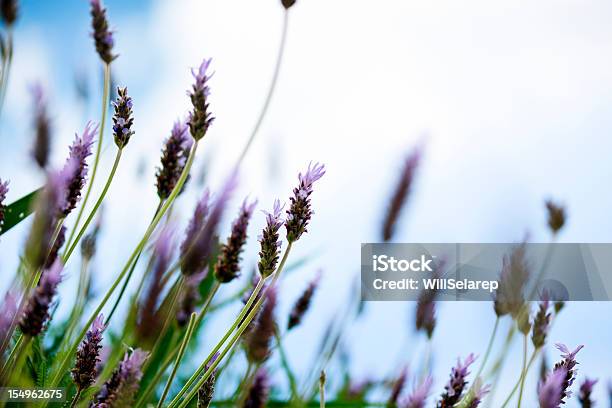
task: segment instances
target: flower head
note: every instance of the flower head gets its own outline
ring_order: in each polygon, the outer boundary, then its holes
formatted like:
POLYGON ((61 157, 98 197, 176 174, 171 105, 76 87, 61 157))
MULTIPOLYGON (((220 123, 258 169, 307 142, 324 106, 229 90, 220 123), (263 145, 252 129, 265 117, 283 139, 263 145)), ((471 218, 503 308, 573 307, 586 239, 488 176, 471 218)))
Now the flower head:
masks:
POLYGON ((391 390, 390 396, 387 402, 387 406, 396 406, 400 395, 405 387, 408 375, 408 368, 404 367, 400 372, 399 376, 394 380, 391 390))
POLYGON ((109 379, 103 385, 95 400, 90 406, 97 408, 120 407, 129 407, 133 406, 134 397, 139 387, 140 381, 142 377, 142 365, 148 357, 148 353, 139 349, 136 349, 131 352, 126 352, 124 357, 109 379))
POLYGON ((258 269, 262 277, 266 277, 270 275, 275 271, 279 258, 281 242, 279 240, 279 228, 283 225, 283 221, 281 218, 281 214, 283 207, 278 199, 274 202, 272 214, 264 211, 266 215, 266 226, 259 238, 260 246, 258 269))
POLYGON ((551 200, 547 200, 545 204, 548 214, 548 225, 550 229, 553 234, 557 234, 561 230, 565 224, 566 220, 566 212, 565 207, 556 203, 551 200))
POLYGON ((102 334, 106 327, 104 324, 104 317, 101 313, 93 322, 85 337, 79 346, 76 356, 76 362, 75 366, 72 370, 72 377, 78 389, 83 390, 87 388, 93 384, 98 374, 96 368, 101 361, 100 356, 102 334))
POLYGON ((422 152, 421 148, 417 148, 406 157, 397 185, 389 203, 389 207, 385 216, 383 224, 382 233, 383 240, 386 242, 392 239, 395 231, 395 227, 407 200, 412 186, 417 167, 421 160, 422 152))
POLYGON ((157 192, 160 199, 167 199, 176 185, 185 166, 193 141, 188 135, 188 127, 186 123, 181 121, 176 121, 170 135, 166 140, 162 151, 161 166, 157 168, 156 179, 157 192))
POLYGON ((185 282, 181 290, 179 304, 176 316, 177 322, 180 327, 184 327, 189 321, 191 315, 195 309, 197 303, 200 299, 200 293, 199 289, 200 283, 204 280, 208 273, 208 269, 206 267, 203 271, 186 277, 185 282))
POLYGON ((591 396, 593 390, 593 386, 599 381, 597 379, 593 379, 585 378, 583 382, 580 387, 579 394, 578 398, 581 404, 582 408, 590 408, 596 406, 592 399, 591 396))
POLYGON ((99 211, 95 225, 92 231, 84 236, 81 242, 81 253, 83 258, 88 260, 92 259, 95 254, 96 250, 97 239, 101 228, 102 222, 102 216, 103 212, 99 211))
POLYGON ((18 297, 15 292, 10 290, 6 292, 3 300, 0 304, 0 347, 5 344, 5 341, 7 341, 7 335, 12 332, 13 327, 14 323, 14 318, 18 313, 17 307, 18 301, 18 297))
POLYGON ((309 284, 302 294, 298 299, 294 305, 292 310, 290 313, 288 322, 287 329, 290 330, 300 324, 303 317, 309 308, 313 296, 318 286, 320 278, 320 273, 309 284))
POLYGON ((50 149, 50 138, 51 128, 50 119, 47 110, 47 102, 44 91, 40 83, 35 83, 31 89, 34 101, 34 119, 35 139, 32 154, 36 162, 42 169, 46 168, 50 149))
POLYGON ((220 251, 214 271, 215 278, 222 283, 227 283, 239 276, 240 268, 241 253, 247 240, 247 230, 249 222, 257 201, 249 203, 245 199, 240 209, 238 216, 233 222, 230 236, 228 238, 226 243, 221 246, 220 251))
POLYGON ((524 310, 524 305, 525 301, 523 291, 530 274, 525 252, 526 250, 524 243, 515 247, 512 251, 510 255, 503 258, 502 268, 499 281, 499 286, 495 295, 494 308, 497 315, 502 316, 510 313, 515 320, 524 310))
POLYGON ((277 295, 276 288, 270 287, 266 292, 266 298, 262 308, 259 312, 255 321, 251 325, 255 324, 249 331, 247 338, 245 339, 246 351, 247 356, 250 361, 257 364, 263 363, 270 355, 270 342, 274 335, 275 325, 275 319, 274 314, 277 301, 277 295))
POLYGON ((57 287, 62 279, 61 273, 63 269, 63 265, 59 259, 51 267, 43 272, 36 288, 29 298, 20 321, 20 327, 23 334, 33 337, 38 335, 43 331, 50 316, 49 313, 54 298, 57 292, 57 287))
MULTIPOLYGON (((181 255, 181 259, 185 258, 190 251, 202 229, 203 229, 210 211, 211 202, 210 192, 206 188, 203 194, 196 204, 195 210, 186 230, 185 237, 180 247, 181 255)), ((185 266, 181 265, 183 273, 187 274, 184 267, 185 266)))
POLYGON ((289 9, 295 4, 297 0, 281 0, 281 4, 282 4, 284 8, 288 10, 289 9))
POLYGON ((0 231, 4 221, 5 215, 5 209, 6 207, 4 203, 7 194, 9 190, 8 187, 8 181, 3 182, 1 178, 0 181, 0 231))
POLYGON ((542 300, 539 304, 539 308, 534 320, 533 326, 532 341, 535 348, 541 348, 545 343, 548 332, 550 327, 551 319, 551 313, 549 313, 549 303, 548 295, 546 292, 542 294, 542 300))
POLYGON ((415 387, 410 395, 399 405, 403 408, 425 408, 427 399, 430 393, 433 382, 433 378, 431 376, 427 376, 420 384, 415 387))
POLYGON ((113 54, 112 50, 114 45, 113 34, 109 27, 106 15, 106 9, 101 4, 100 0, 90 0, 91 10, 93 32, 92 35, 94 39, 96 49, 101 59, 107 64, 109 64, 118 56, 113 54))
POLYGON ((0 13, 3 19, 7 26, 12 26, 16 20, 18 16, 18 0, 0 0, 0 13))
POLYGON ((193 68, 192 72, 195 82, 191 90, 188 94, 191 100, 194 109, 189 114, 188 123, 191 135, 196 140, 202 139, 206 134, 208 129, 214 120, 214 118, 209 110, 209 103, 208 99, 210 92, 208 82, 211 77, 207 72, 212 59, 204 59, 197 70, 193 68))
POLYGON ((73 210, 80 199, 82 190, 84 186, 86 177, 88 172, 86 158, 91 155, 91 150, 93 143, 93 137, 97 134, 98 126, 93 126, 92 122, 88 122, 81 137, 75 134, 75 139, 70 148, 69 156, 62 170, 66 175, 68 182, 65 204, 61 210, 60 217, 65 217, 73 210))
MULTIPOLYGON (((215 389, 216 375, 217 370, 215 369, 208 378, 202 385, 198 391, 198 399, 197 408, 208 408, 213 398, 215 389)), ((219 357, 219 353, 215 353, 211 360, 205 365, 205 372, 208 370, 215 360, 219 357)))
POLYGON ((538 384, 538 399, 540 408, 558 408, 562 403, 563 382, 564 382, 566 375, 565 369, 560 369, 550 373, 544 380, 538 384))
POLYGON ((441 395, 441 399, 438 403, 437 408, 452 408, 460 399, 467 383, 466 377, 469 373, 468 369, 471 364, 473 364, 476 358, 473 354, 469 354, 463 363, 458 358, 456 366, 452 368, 449 382, 445 387, 445 392, 441 395))
POLYGON ((117 146, 122 149, 127 145, 131 136, 135 133, 131 129, 134 121, 132 109, 133 105, 132 98, 127 93, 127 87, 118 87, 117 90, 118 95, 117 99, 113 104, 114 107, 113 124, 114 139, 117 146))
POLYGON ((287 218, 285 224, 287 232, 287 241, 292 242, 297 241, 303 233, 307 232, 307 227, 313 213, 311 209, 310 196, 312 194, 314 182, 320 179, 325 173, 324 165, 317 163, 314 164, 310 163, 305 174, 298 174, 299 184, 293 191, 294 195, 290 199, 291 203, 287 213, 287 218))
POLYGON ((266 405, 268 400, 270 387, 267 373, 264 368, 260 368, 257 372, 247 395, 247 397, 244 403, 243 408, 264 408, 266 405))
POLYGON ((54 262, 58 259, 59 252, 65 242, 65 235, 67 230, 66 226, 62 225, 59 230, 59 232, 48 254, 45 265, 46 269, 50 268, 54 262))
POLYGON ((575 358, 577 354, 584 346, 580 345, 572 351, 565 345, 558 342, 555 346, 562 352, 563 361, 557 362, 553 368, 553 372, 560 371, 564 373, 564 379, 561 388, 561 401, 571 396, 571 392, 569 389, 575 380, 577 372, 576 366, 578 363, 575 358))

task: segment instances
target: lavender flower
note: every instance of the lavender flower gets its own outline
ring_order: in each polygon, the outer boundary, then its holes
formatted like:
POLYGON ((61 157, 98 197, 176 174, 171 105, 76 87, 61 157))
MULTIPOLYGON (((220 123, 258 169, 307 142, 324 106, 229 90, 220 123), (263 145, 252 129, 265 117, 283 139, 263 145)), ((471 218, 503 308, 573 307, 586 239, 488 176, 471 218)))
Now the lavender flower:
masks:
POLYGON ((208 82, 211 76, 207 72, 212 59, 204 59, 201 64, 198 70, 193 69, 192 71, 195 81, 191 92, 188 93, 193 106, 193 111, 189 113, 188 123, 191 135, 196 140, 202 139, 206 134, 208 129, 215 119, 209 111, 209 103, 208 99, 210 92, 208 82))
POLYGON ((557 204, 551 200, 547 200, 545 204, 548 214, 548 225, 554 236, 563 228, 566 220, 566 211, 564 206, 557 204))
POLYGON ((535 317, 533 325, 532 342, 535 348, 538 349, 542 347, 545 343, 551 321, 551 313, 549 313, 549 305, 548 294, 544 293, 542 296, 542 301, 540 302, 538 312, 535 317))
POLYGON ((127 93, 127 87, 118 87, 117 90, 118 95, 117 99, 113 104, 114 108, 113 123, 114 140, 119 149, 123 149, 128 143, 131 137, 134 133, 131 129, 134 120, 132 109, 133 105, 132 98, 127 93))
POLYGON ((275 271, 279 258, 281 242, 279 240, 279 230, 283 223, 281 216, 282 207, 279 200, 275 200, 272 213, 264 212, 266 215, 266 226, 259 238, 261 249, 259 253, 259 259, 258 268, 261 275, 264 278, 270 275, 275 271))
POLYGON ((189 321, 190 317, 194 310, 197 303, 200 299, 200 295, 199 286, 200 284, 208 274, 208 269, 205 268, 203 271, 186 277, 180 296, 179 305, 176 315, 177 322, 180 327, 184 327, 189 321))
POLYGON ((1 0, 0 7, 0 13, 5 23, 9 27, 13 25, 16 20, 18 16, 18 4, 17 0, 1 0))
POLYGON ((65 236, 67 228, 63 225, 62 225, 50 251, 47 257, 45 265, 45 269, 50 268, 54 262, 58 259, 58 255, 61 248, 65 242, 65 236))
POLYGON ((73 379, 79 391, 86 389, 93 384, 97 376, 96 366, 101 362, 100 356, 102 334, 105 329, 104 318, 101 313, 93 322, 90 329, 87 332, 77 351, 75 367, 71 370, 73 379))
POLYGON ((563 384, 567 373, 564 368, 551 372, 544 381, 539 383, 538 388, 538 399, 540 408, 558 408, 562 403, 563 384))
POLYGON ((81 254, 84 259, 91 260, 95 254, 96 250, 97 239, 101 228, 102 222, 102 216, 103 212, 99 210, 98 214, 95 226, 94 226, 93 230, 84 236, 81 242, 81 254))
MULTIPOLYGON (((193 216, 191 218, 186 231, 185 236, 180 248, 181 254, 181 259, 183 259, 191 249, 195 242, 198 235, 204 227, 210 210, 210 203, 211 199, 209 190, 205 189, 203 194, 196 204, 193 216)), ((185 273, 184 269, 182 273, 185 273)))
POLYGON ((39 167, 43 169, 46 168, 50 149, 50 138, 51 128, 49 116, 47 110, 47 103, 43 89, 39 82, 32 87, 32 92, 34 100, 34 117, 35 139, 34 146, 32 152, 34 158, 39 167))
POLYGON ((269 382, 267 373, 264 368, 260 368, 257 372, 254 379, 253 383, 250 388, 246 399, 244 403, 243 408, 264 408, 267 404, 269 393, 269 382))
POLYGON ((43 331, 50 316, 49 311, 54 298, 57 292, 57 287, 62 278, 61 273, 64 265, 57 259, 50 269, 45 270, 42 274, 37 286, 29 299, 19 324, 23 334, 33 337, 37 336, 43 331))
POLYGON ((266 292, 266 298, 262 308, 259 312, 253 326, 250 330, 248 335, 245 340, 247 358, 253 363, 260 364, 264 362, 270 355, 270 342, 274 336, 275 326, 275 320, 274 313, 277 301, 277 295, 276 288, 271 287, 266 292))
POLYGON ((288 10, 290 8, 295 4, 297 0, 281 0, 281 2, 284 8, 288 10))
MULTIPOLYGON (((214 395, 217 369, 215 369, 208 378, 202 385, 198 391, 198 399, 197 408, 207 408, 209 407, 214 395)), ((216 353, 213 357, 205 366, 204 372, 208 371, 213 362, 219 357, 219 353, 216 353)))
POLYGON ((90 407, 95 408, 121 407, 125 408, 133 406, 134 396, 138 390, 140 381, 142 377, 142 365, 148 357, 148 353, 139 349, 135 349, 131 353, 127 352, 122 360, 111 376, 103 385, 94 402, 90 403, 90 407))
POLYGON ((403 390, 406 383, 408 372, 407 367, 404 367, 397 378, 393 383, 391 391, 390 396, 387 402, 387 407, 396 407, 399 397, 403 390))
POLYGON ((437 408, 452 408, 460 399, 467 383, 466 377, 469 373, 468 368, 475 360, 475 356, 471 353, 462 364, 459 358, 456 366, 452 368, 449 382, 445 387, 445 391, 441 396, 441 400, 437 403, 437 408))
POLYGON ((555 364, 553 368, 553 372, 562 371, 565 375, 561 388, 561 401, 564 403, 563 399, 571 397, 571 391, 568 390, 572 385, 576 376, 577 370, 575 366, 578 364, 575 358, 577 354, 584 346, 580 345, 573 351, 569 350, 566 345, 559 343, 555 345, 562 353, 563 360, 555 364))
MULTIPOLYGON (((431 339, 436 325, 436 307, 435 300, 437 297, 438 293, 437 289, 427 289, 423 288, 420 293, 417 301, 415 325, 416 330, 425 332, 428 338, 431 339)), ((435 265, 434 270, 432 274, 434 279, 437 279, 441 277, 441 271, 444 265, 444 261, 442 261, 437 265, 435 265)))
POLYGON ((239 214, 233 223, 231 233, 226 243, 221 246, 220 251, 214 271, 215 278, 222 283, 227 283, 239 276, 241 253, 246 242, 247 238, 247 229, 253 211, 257 202, 255 201, 248 204, 246 198, 240 209, 239 214))
POLYGON ((416 386, 412 392, 400 405, 403 408, 425 408, 427 399, 430 393, 433 382, 432 377, 428 376, 417 386, 416 386))
POLYGON ((413 183, 415 173, 422 156, 421 148, 416 148, 411 154, 406 157, 401 175, 392 197, 383 223, 382 236, 385 242, 389 241, 393 237, 396 225, 406 201, 409 195, 411 187, 413 183))
POLYGON ((313 296, 318 286, 320 278, 320 273, 315 278, 315 279, 310 282, 306 289, 298 299, 294 305, 292 310, 290 313, 287 328, 288 331, 295 327, 301 323, 303 317, 308 310, 313 296))
POLYGON ((156 179, 157 192, 160 199, 167 199, 176 185, 182 173, 193 142, 188 136, 188 128, 187 124, 181 121, 176 121, 170 135, 166 140, 162 151, 161 166, 157 168, 156 179))
POLYGON ((93 137, 97 134, 98 126, 94 126, 88 121, 81 137, 75 134, 75 139, 70 148, 70 154, 62 170, 66 175, 68 181, 68 185, 66 194, 65 205, 61 209, 59 217, 65 217, 73 210, 80 199, 82 189, 83 189, 88 170, 87 167, 86 159, 91 153, 91 148, 93 144, 93 137))
POLYGON ((579 397, 578 398, 581 404, 582 408, 591 408, 595 406, 595 402, 591 399, 591 395, 593 390, 593 386, 597 383, 598 379, 592 379, 586 378, 583 382, 580 387, 579 397))
POLYGON ((181 248, 181 269, 183 274, 187 276, 200 272, 207 266, 215 238, 215 233, 224 211, 227 203, 236 185, 236 175, 232 174, 224 186, 214 205, 210 211, 205 224, 202 220, 198 220, 194 217, 188 229, 187 236, 181 248), (197 229, 199 223, 203 224, 202 228, 197 229))
POLYGON ((504 257, 499 282, 499 287, 496 293, 494 304, 494 308, 497 316, 501 316, 509 314, 516 319, 524 309, 523 307, 525 302, 523 292, 526 283, 529 277, 529 268, 525 256, 525 243, 515 247, 510 255, 504 257))
POLYGON ((320 179, 325 173, 324 165, 316 163, 312 166, 312 162, 303 176, 300 172, 298 176, 300 184, 293 190, 294 196, 290 198, 291 203, 290 207, 287 211, 287 218, 285 225, 287 232, 287 241, 292 242, 297 241, 303 233, 307 232, 307 227, 313 213, 311 209, 310 196, 313 190, 313 186, 314 182, 320 179))
POLYGON ((468 392, 466 396, 463 400, 457 407, 460 408, 477 408, 480 404, 485 395, 490 391, 491 387, 488 385, 483 385, 481 380, 478 377, 471 388, 468 392))
POLYGON ((7 194, 9 190, 8 187, 8 181, 3 182, 1 178, 0 181, 0 231, 3 224, 5 216, 5 209, 6 207, 4 203, 7 194))
POLYGON ((101 58, 106 64, 110 64, 118 55, 113 55, 112 49, 114 45, 113 34, 109 27, 106 15, 106 9, 102 7, 100 0, 90 0, 93 32, 92 36, 94 39, 96 50, 101 58))
MULTIPOLYGON (((15 292, 9 290, 7 291, 1 304, 0 305, 0 347, 4 345, 7 340, 7 335, 12 332, 14 322, 13 320, 16 314, 18 313, 17 308, 17 304, 18 300, 15 292)), ((0 348, 0 354, 4 351, 0 348)))

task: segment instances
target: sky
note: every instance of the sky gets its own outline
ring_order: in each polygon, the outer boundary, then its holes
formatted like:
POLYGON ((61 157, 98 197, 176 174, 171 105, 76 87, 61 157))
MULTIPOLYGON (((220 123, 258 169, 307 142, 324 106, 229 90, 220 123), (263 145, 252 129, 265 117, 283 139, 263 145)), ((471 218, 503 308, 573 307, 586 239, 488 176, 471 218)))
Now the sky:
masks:
MULTIPOLYGON (((515 242, 528 235, 533 242, 548 242, 543 201, 552 197, 568 205, 569 221, 559 240, 566 242, 611 242, 610 159, 612 120, 612 4, 603 0, 425 1, 300 0, 290 14, 287 45, 277 89, 267 117, 242 168, 240 188, 229 212, 236 211, 243 195, 259 198, 259 209, 269 209, 275 197, 286 198, 309 161, 325 162, 327 173, 312 196, 315 213, 309 232, 295 249, 295 260, 309 255, 309 262, 285 281, 282 306, 285 310, 320 268, 323 272, 322 288, 301 336, 288 338, 288 347, 305 349, 291 363, 304 372, 329 317, 344 306, 359 267, 359 243, 379 241, 382 215, 405 156, 417 145, 423 145, 423 158, 396 242, 515 242)), ((191 83, 190 70, 204 58, 213 58, 211 107, 217 118, 201 149, 195 169, 206 174, 206 183, 215 191, 235 161, 257 117, 273 71, 284 15, 278 1, 216 0, 124 1, 106 1, 119 55, 112 68, 116 83, 127 86, 134 99, 135 131, 104 209, 109 222, 101 238, 105 264, 98 265, 101 288, 129 255, 155 208, 154 171, 163 139, 190 105, 186 93, 191 83)), ((0 177, 11 179, 10 202, 43 183, 29 156, 32 139, 29 85, 39 80, 48 90, 54 126, 53 161, 59 167, 67 153, 67 145, 88 119, 99 120, 101 71, 91 42, 87 1, 30 2, 25 0, 15 35, 16 49, 11 82, 0 125, 0 177), (83 104, 75 94, 74 77, 84 78, 91 98, 83 104)), ((413 305, 400 303, 368 304, 365 316, 349 328, 351 364, 356 376, 382 375, 395 366, 398 355, 408 359, 423 348, 423 339, 411 333, 413 305)), ((603 401, 612 359, 609 303, 570 304, 551 333, 551 341, 586 345, 581 355, 581 373, 601 379, 595 393, 603 401)), ((457 356, 484 351, 495 316, 487 304, 441 304, 434 356, 435 390, 440 388, 457 356)), ((22 225, 0 240, 0 270, 13 270, 28 225, 22 225)), ((178 229, 183 227, 203 187, 194 182, 176 208, 178 229)), ((257 231, 263 224, 263 215, 254 218, 246 263, 255 261, 257 231)), ((107 137, 102 175, 110 169, 113 145, 107 137)), ((519 357, 508 363, 504 378, 513 378, 519 370, 519 357)), ((513 385, 510 381, 499 386, 500 398, 513 385)), ((549 361, 556 360, 557 352, 548 347, 549 361)))

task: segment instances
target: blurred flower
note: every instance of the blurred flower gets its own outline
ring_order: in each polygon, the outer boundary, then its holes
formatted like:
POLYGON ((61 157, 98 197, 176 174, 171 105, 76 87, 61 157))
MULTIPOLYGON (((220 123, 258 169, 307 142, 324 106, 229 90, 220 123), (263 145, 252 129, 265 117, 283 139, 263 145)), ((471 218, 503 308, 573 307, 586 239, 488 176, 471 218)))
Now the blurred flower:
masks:
POLYGON ((566 375, 566 369, 560 369, 550 373, 543 382, 540 382, 538 386, 538 399, 540 408, 558 408, 562 403, 562 393, 563 385, 566 375))
POLYGON ((161 162, 161 167, 157 167, 156 180, 157 193, 160 199, 167 199, 170 195, 182 173, 186 163, 193 141, 188 135, 188 128, 187 124, 181 121, 176 121, 170 135, 166 140, 162 151, 161 162))
POLYGON ((96 49, 100 57, 106 64, 110 64, 117 56, 112 54, 112 49, 114 45, 113 34, 111 30, 110 32, 106 15, 106 9, 102 7, 100 0, 90 0, 93 32, 92 36, 94 39, 96 49))
POLYGON ((261 247, 259 254, 259 259, 258 268, 261 275, 264 278, 272 274, 275 270, 279 258, 281 242, 279 240, 279 234, 278 232, 283 223, 281 216, 282 207, 278 199, 274 201, 272 214, 264 211, 266 215, 266 226, 263 230, 262 234, 258 237, 261 247))
POLYGON ((226 243, 221 246, 220 251, 214 271, 214 275, 217 280, 222 283, 227 283, 239 276, 240 268, 241 253, 247 240, 247 229, 253 211, 258 201, 248 204, 246 198, 240 209, 239 214, 232 225, 231 233, 226 243))
POLYGON ((34 120, 35 136, 34 145, 32 150, 32 154, 36 162, 42 169, 46 168, 50 149, 50 137, 51 130, 50 119, 47 110, 47 102, 44 91, 40 83, 35 83, 31 89, 34 101, 34 120))
POLYGON ((63 225, 62 225, 56 238, 47 257, 45 265, 45 270, 51 267, 53 263, 57 260, 59 252, 61 248, 65 242, 65 236, 67 228, 63 225))
POLYGON ((12 26, 16 20, 18 16, 18 0, 1 0, 0 7, 0 11, 2 18, 7 26, 12 26))
POLYGON ((473 364, 476 358, 473 354, 469 354, 462 364, 459 358, 457 361, 457 365, 452 368, 449 382, 445 387, 445 391, 441 396, 441 400, 437 403, 437 408, 452 408, 456 403, 460 401, 463 392, 467 383, 466 377, 469 373, 468 369, 471 364, 473 364))
POLYGON ((390 396, 387 402, 387 407, 393 407, 397 406, 398 399, 403 390, 406 383, 408 372, 408 368, 404 367, 400 372, 399 376, 394 380, 391 390, 390 396))
POLYGON ((132 109, 133 105, 132 98, 127 93, 127 87, 118 87, 117 92, 118 96, 116 101, 113 104, 115 112, 112 119, 113 121, 113 125, 114 139, 117 146, 122 149, 127 145, 131 137, 134 133, 131 129, 134 121, 132 109))
POLYGON ((295 4, 297 0, 281 0, 281 2, 284 8, 288 10, 290 8, 295 4))
POLYGON ((84 390, 93 384, 97 376, 96 366, 101 362, 100 355, 102 334, 105 329, 104 318, 101 313, 93 322, 85 337, 82 341, 77 351, 75 367, 72 370, 72 377, 76 385, 78 390, 84 390))
POLYGON ((419 385, 415 387, 411 394, 400 404, 400 407, 405 408, 425 408, 427 399, 430 393, 433 380, 431 376, 427 376, 419 385))
POLYGON ((50 269, 43 271, 37 286, 31 295, 25 308, 19 324, 23 334, 34 337, 40 334, 45 328, 46 323, 50 316, 49 311, 54 298, 57 292, 57 287, 62 278, 61 273, 63 269, 63 265, 60 260, 56 260, 50 269))
POLYGON ((180 327, 184 327, 189 321, 191 315, 194 310, 197 303, 200 299, 200 295, 199 286, 200 284, 208 274, 206 267, 203 271, 186 277, 185 282, 181 290, 181 291, 178 309, 176 315, 177 322, 180 327))
POLYGON ((474 382, 473 386, 469 390, 467 394, 457 406, 457 408, 477 408, 480 404, 484 396, 490 391, 491 387, 489 385, 485 385, 484 386, 479 376, 474 382))
POLYGON ((509 256, 507 255, 503 257, 502 269, 500 274, 499 285, 495 296, 494 307, 497 316, 502 316, 510 313, 514 319, 517 319, 522 311, 524 311, 523 307, 525 302, 523 292, 525 285, 529 278, 529 267, 525 255, 526 248, 524 243, 515 247, 509 256))
POLYGON ((396 225, 409 194, 414 179, 415 173, 422 156, 422 148, 418 147, 411 152, 406 158, 404 162, 404 166, 401 172, 399 181, 391 198, 387 212, 383 223, 382 236, 385 243, 393 238, 396 225))
POLYGON ((266 298, 262 308, 259 312, 256 319, 250 323, 252 327, 245 339, 245 345, 247 357, 251 363, 262 364, 270 354, 270 342, 274 336, 275 326, 275 320, 274 313, 277 301, 277 293, 275 287, 271 287, 266 292, 266 298))
MULTIPOLYGON (((436 323, 436 308, 435 299, 437 298, 438 292, 437 288, 429 289, 421 288, 417 302, 416 311, 415 326, 417 331, 424 331, 429 339, 431 339, 436 323)), ((438 279, 442 276, 441 272, 446 261, 443 260, 436 264, 432 273, 432 279, 438 279)))
POLYGON ((566 345, 559 343, 555 345, 562 353, 563 360, 555 364, 553 371, 554 372, 560 371, 564 373, 565 377, 562 383, 561 392, 561 401, 571 396, 571 392, 569 389, 572 385, 576 377, 577 370, 575 366, 578 364, 575 358, 577 354, 584 346, 580 345, 573 351, 569 350, 566 345))
POLYGON ((103 217, 103 211, 99 211, 98 213, 96 222, 93 230, 84 236, 81 242, 81 254, 84 259, 91 260, 95 254, 96 250, 97 239, 100 231, 103 217))
POLYGON ((9 190, 8 187, 9 182, 7 181, 3 182, 1 178, 0 180, 0 227, 1 227, 4 221, 5 213, 5 209, 6 207, 4 202, 6 198, 6 196, 9 190))
POLYGON ((95 400, 90 406, 97 408, 119 407, 124 408, 132 407, 135 394, 138 390, 142 374, 142 366, 144 362, 148 357, 148 353, 136 348, 131 352, 126 352, 124 357, 109 379, 103 385, 95 400))
POLYGON ((551 313, 549 313, 549 306, 548 293, 542 293, 542 300, 539 304, 538 312, 535 317, 533 325, 532 342, 535 348, 538 349, 542 347, 545 343, 547 334, 550 327, 551 319, 551 313))
POLYGON ((581 385, 578 399, 579 399, 582 408, 591 408, 595 406, 594 400, 592 402, 591 395, 593 390, 593 386, 597 383, 598 379, 592 379, 586 378, 581 385))
POLYGON ((69 147, 70 151, 69 156, 62 170, 66 175, 68 182, 65 204, 61 210, 60 217, 65 217, 76 207, 81 195, 81 191, 84 186, 88 170, 87 167, 86 158, 91 155, 91 148, 93 144, 93 137, 97 134, 98 126, 93 126, 92 122, 88 122, 80 138, 76 133, 74 143, 69 147))
POLYGON ((548 225, 552 233, 555 235, 562 229, 565 223, 566 219, 566 211, 564 206, 557 204, 551 200, 547 200, 545 204, 548 214, 548 225))
POLYGON ((209 111, 209 104, 208 99, 210 92, 208 82, 211 76, 207 72, 212 59, 204 59, 197 70, 193 69, 192 71, 195 81, 191 92, 188 93, 193 106, 193 111, 189 113, 188 123, 192 137, 196 140, 202 139, 206 134, 208 129, 215 119, 209 111))
POLYGON ((307 227, 313 213, 311 209, 310 196, 313 190, 313 186, 314 182, 320 179, 325 173, 324 165, 317 163, 314 164, 310 163, 305 174, 300 173, 298 176, 299 180, 299 186, 293 189, 294 196, 290 198, 291 203, 290 207, 287 211, 287 218, 285 224, 287 232, 287 241, 292 242, 297 241, 303 233, 307 232, 307 227))
MULTIPOLYGON (((217 370, 215 369, 208 378, 202 385, 198 391, 198 399, 197 408, 208 408, 213 398, 215 389, 216 375, 217 370)), ((219 353, 216 353, 213 357, 205 366, 204 372, 208 371, 213 362, 219 357, 219 353)))
POLYGON ((320 278, 320 272, 309 284, 305 290, 295 303, 290 313, 287 328, 288 331, 300 324, 303 317, 308 310, 313 296, 317 288, 320 278))
MULTIPOLYGON (((12 333, 12 329, 14 324, 14 319, 18 312, 17 307, 18 297, 15 291, 11 290, 7 291, 1 304, 0 305, 0 347, 2 347, 8 339, 6 338, 9 333, 12 333)), ((3 350, 0 348, 0 355, 2 355, 3 350)), ((2 360, 0 357, 0 361, 2 360)))
MULTIPOLYGON (((186 231, 185 236, 180 248, 181 254, 181 260, 183 260, 192 249, 191 249, 195 244, 196 239, 200 233, 204 226, 210 209, 210 193, 208 189, 205 189, 203 194, 196 204, 193 216, 191 218, 186 231)), ((181 263, 181 267, 183 274, 188 275, 198 271, 190 268, 185 269, 187 265, 181 263)))
POLYGON ((260 368, 257 372, 255 376, 254 380, 250 388, 246 399, 244 403, 243 408, 264 408, 267 404, 269 393, 269 382, 267 373, 264 368, 260 368))

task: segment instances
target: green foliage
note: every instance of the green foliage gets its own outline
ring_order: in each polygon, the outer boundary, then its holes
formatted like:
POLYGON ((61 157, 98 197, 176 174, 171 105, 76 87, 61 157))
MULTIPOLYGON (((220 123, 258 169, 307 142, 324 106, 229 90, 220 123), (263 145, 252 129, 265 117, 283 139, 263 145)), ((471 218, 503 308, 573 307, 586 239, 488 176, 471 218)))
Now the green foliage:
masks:
POLYGON ((43 188, 40 188, 22 197, 5 208, 5 218, 3 223, 0 227, 0 235, 2 235, 25 219, 33 212, 34 208, 33 204, 37 195, 43 188))

